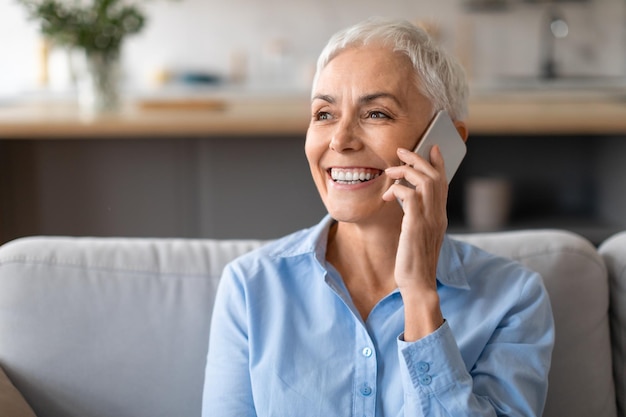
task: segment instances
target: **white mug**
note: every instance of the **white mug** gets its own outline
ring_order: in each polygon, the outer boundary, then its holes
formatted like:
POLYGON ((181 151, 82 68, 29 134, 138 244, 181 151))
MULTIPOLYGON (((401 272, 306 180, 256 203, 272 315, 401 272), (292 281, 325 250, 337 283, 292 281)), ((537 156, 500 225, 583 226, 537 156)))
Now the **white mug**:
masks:
POLYGON ((510 181, 505 178, 495 177, 477 177, 468 179, 465 185, 465 205, 466 221, 469 227, 474 231, 493 231, 500 230, 508 224, 511 209, 512 189, 510 181))

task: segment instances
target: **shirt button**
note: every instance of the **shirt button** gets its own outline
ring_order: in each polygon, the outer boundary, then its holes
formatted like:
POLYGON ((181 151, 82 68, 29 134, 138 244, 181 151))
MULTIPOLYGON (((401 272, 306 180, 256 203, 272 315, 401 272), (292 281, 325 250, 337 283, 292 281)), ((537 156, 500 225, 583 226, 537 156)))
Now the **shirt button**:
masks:
POLYGON ((432 381, 432 377, 431 376, 427 374, 424 374, 419 376, 419 382, 420 384, 425 386, 430 385, 432 381))
POLYGON ((428 363, 422 361, 417 364, 417 368, 420 373, 425 373, 429 371, 430 367, 428 363))
POLYGON ((370 396, 372 393, 372 388, 367 384, 363 384, 360 389, 360 393, 364 396, 370 396))
POLYGON ((371 357, 373 352, 371 348, 367 347, 366 347, 362 349, 362 355, 366 357, 371 357))

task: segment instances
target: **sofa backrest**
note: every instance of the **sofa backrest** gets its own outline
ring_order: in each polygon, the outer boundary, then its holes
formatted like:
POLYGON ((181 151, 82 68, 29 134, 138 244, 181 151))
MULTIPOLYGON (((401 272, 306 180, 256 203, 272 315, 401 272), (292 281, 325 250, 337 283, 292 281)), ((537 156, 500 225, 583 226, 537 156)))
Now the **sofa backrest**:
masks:
POLYGON ((224 264, 236 256, 260 245, 261 241, 241 241, 35 237, 13 241, 0 248, 0 365, 39 417, 105 417, 121 416, 146 417, 199 416, 210 321, 214 293, 224 264))
MULTIPOLYGON (((209 327, 214 293, 224 264, 235 257, 265 243, 257 240, 220 241, 216 240, 82 238, 33 237, 18 240, 0 247, 0 365, 40 417, 173 416, 199 416, 209 327)), ((556 341, 545 417, 616 417, 612 378, 609 333, 607 272, 599 255, 587 241, 570 233, 555 231, 529 231, 455 236, 493 252, 516 259, 543 274, 552 301, 556 324, 556 341)))

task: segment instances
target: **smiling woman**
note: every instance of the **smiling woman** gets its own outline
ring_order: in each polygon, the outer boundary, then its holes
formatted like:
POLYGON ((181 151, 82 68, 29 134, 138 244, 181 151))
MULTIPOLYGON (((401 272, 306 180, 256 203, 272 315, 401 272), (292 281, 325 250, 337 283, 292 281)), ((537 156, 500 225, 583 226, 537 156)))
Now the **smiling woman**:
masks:
POLYGON ((374 45, 347 49, 329 62, 318 75, 314 84, 310 123, 305 149, 315 183, 330 215, 337 220, 352 219, 372 213, 387 219, 402 219, 398 213, 402 209, 396 204, 388 204, 381 197, 386 190, 390 188, 394 180, 387 175, 377 176, 375 181, 349 185, 335 182, 329 175, 332 170, 358 172, 363 169, 382 174, 387 168, 399 165, 401 161, 396 152, 398 148, 412 149, 430 121, 433 110, 431 103, 419 90, 417 84, 409 83, 408 89, 406 81, 415 78, 409 59, 403 54, 390 52, 388 47, 374 45))
POLYGON ((203 416, 282 416, 303 415, 344 416, 490 416, 495 415, 540 416, 544 405, 554 332, 549 300, 540 276, 518 264, 446 237, 446 206, 448 187, 443 156, 436 145, 426 159, 411 151, 438 110, 448 111, 461 138, 468 139, 464 118, 468 91, 462 69, 425 32, 402 20, 370 19, 335 35, 320 56, 312 90, 311 117, 305 147, 310 170, 328 215, 316 226, 278 240, 231 263, 224 271, 213 312, 203 403, 203 416))

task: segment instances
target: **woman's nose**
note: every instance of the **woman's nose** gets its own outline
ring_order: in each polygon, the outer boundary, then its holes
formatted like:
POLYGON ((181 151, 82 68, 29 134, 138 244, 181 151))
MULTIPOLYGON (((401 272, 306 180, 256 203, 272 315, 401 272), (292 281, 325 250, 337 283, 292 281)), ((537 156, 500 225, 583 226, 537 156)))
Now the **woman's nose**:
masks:
POLYGON ((337 152, 343 152, 352 150, 356 150, 361 146, 361 142, 359 136, 357 124, 351 121, 346 120, 337 124, 335 130, 333 131, 329 146, 330 149, 337 152))

